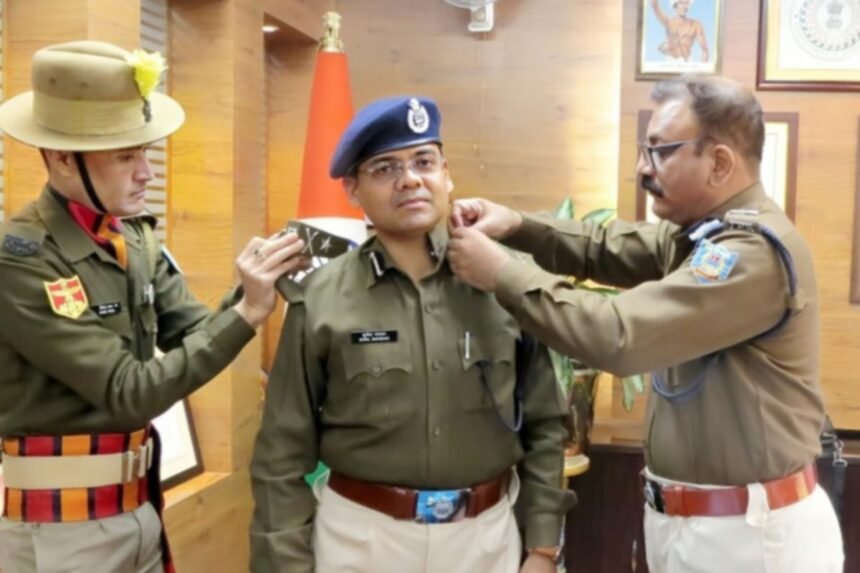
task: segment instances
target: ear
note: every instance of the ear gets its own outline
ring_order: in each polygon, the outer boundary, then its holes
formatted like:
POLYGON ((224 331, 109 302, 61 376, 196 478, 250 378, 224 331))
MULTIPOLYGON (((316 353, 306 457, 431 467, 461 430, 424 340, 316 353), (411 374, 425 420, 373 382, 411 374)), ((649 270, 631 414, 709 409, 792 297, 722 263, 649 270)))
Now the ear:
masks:
POLYGON ((710 179, 710 183, 714 186, 723 186, 729 181, 737 168, 737 163, 739 158, 734 150, 730 147, 724 144, 717 144, 712 151, 714 162, 711 172, 710 179))
POLYGON ((72 152, 43 149, 42 153, 47 165, 49 166, 49 170, 53 169, 57 174, 66 177, 74 176, 77 172, 77 166, 72 152))
POLYGON ((354 207, 362 207, 357 196, 358 182, 357 178, 349 176, 345 176, 342 180, 343 188, 351 205, 354 207))

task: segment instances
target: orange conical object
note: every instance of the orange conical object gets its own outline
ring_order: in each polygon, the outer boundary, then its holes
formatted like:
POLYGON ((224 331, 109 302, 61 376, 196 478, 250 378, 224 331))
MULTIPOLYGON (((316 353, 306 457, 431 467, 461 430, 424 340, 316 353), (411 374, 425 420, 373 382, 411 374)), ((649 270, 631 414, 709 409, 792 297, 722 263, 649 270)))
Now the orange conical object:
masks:
POLYGON ((302 219, 320 217, 341 217, 363 219, 362 211, 350 205, 340 182, 329 177, 329 165, 339 139, 352 117, 353 113, 346 55, 339 51, 320 51, 317 57, 310 106, 297 215, 302 219))

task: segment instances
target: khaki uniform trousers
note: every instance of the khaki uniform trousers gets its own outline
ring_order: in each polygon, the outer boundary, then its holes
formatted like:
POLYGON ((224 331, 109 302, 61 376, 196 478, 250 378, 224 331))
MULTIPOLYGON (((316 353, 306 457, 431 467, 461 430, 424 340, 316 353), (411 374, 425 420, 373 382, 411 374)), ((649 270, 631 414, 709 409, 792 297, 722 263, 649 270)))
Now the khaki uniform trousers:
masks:
MULTIPOLYGON (((681 517, 662 514, 645 505, 644 530, 648 566, 651 573, 842 573, 844 557, 840 526, 832 506, 826 494, 819 486, 807 497, 793 504, 774 510, 769 510, 766 493, 761 484, 749 484, 748 488, 750 496, 746 515, 723 517, 681 517)), ((665 483, 680 483, 654 478, 665 483)))
POLYGON ((0 519, 0 570, 4 573, 163 573, 160 539, 162 526, 154 507, 148 502, 133 511, 102 519, 78 522, 58 523, 29 523, 0 519))
POLYGON ((514 477, 506 498, 476 517, 456 522, 440 524, 421 524, 394 519, 349 500, 326 487, 322 489, 314 526, 313 545, 317 573, 518 573, 520 564, 521 543, 512 507, 519 490, 519 481, 514 477))

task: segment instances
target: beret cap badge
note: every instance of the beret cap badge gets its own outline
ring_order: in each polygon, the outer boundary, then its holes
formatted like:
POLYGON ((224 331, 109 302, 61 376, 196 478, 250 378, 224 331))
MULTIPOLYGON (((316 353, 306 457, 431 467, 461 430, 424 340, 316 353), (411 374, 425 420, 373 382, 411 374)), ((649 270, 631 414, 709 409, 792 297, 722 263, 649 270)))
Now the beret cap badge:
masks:
POLYGON ((425 133, 430 128, 430 120, 426 108, 415 98, 409 99, 409 109, 407 115, 407 122, 409 127, 414 133, 421 134, 425 133))

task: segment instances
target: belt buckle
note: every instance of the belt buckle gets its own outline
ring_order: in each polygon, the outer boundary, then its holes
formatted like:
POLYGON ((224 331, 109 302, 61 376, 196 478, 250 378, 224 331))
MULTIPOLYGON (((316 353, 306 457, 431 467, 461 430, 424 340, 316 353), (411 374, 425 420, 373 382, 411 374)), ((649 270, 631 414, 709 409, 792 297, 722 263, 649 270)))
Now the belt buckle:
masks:
POLYGON ((643 491, 646 501, 651 508, 660 513, 665 513, 665 507, 662 495, 662 490, 659 484, 646 478, 645 477, 643 485, 643 491))
POLYGON ((416 499, 415 522, 424 524, 445 523, 459 520, 464 517, 466 505, 470 496, 470 490, 418 490, 416 499))

